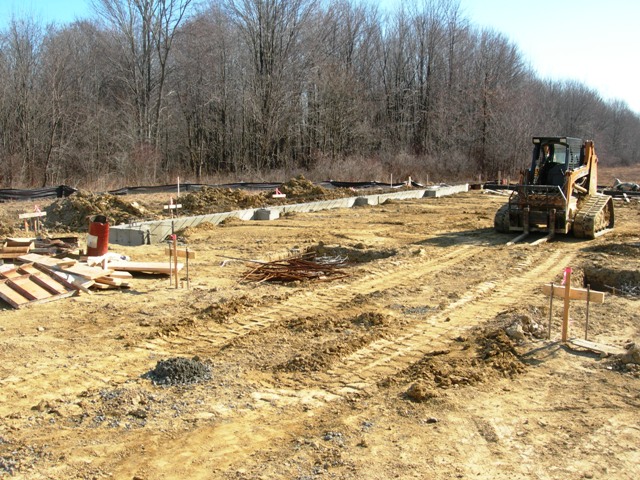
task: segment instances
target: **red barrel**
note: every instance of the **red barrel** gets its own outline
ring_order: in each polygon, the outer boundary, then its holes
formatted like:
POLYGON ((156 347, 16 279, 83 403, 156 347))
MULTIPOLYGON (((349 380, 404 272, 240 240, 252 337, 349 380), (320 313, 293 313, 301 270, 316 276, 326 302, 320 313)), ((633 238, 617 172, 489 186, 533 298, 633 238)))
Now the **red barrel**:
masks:
POLYGON ((87 256, 101 256, 107 253, 108 249, 109 235, 109 224, 106 216, 102 215, 97 215, 90 218, 89 233, 87 237, 87 256))

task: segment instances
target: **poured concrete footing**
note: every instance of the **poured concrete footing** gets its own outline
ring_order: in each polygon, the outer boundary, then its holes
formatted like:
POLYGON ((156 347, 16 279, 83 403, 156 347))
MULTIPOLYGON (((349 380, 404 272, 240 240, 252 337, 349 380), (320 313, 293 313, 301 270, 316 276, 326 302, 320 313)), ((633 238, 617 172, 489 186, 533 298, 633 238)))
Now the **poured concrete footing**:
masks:
POLYGON ((439 197, 451 195, 457 193, 467 192, 469 189, 469 184, 462 184, 464 185, 445 186, 441 186, 433 188, 427 188, 425 192, 425 197, 439 197))
POLYGON ((340 208, 351 208, 355 206, 379 205, 389 200, 416 199, 426 197, 439 197, 468 191, 468 184, 463 185, 434 187, 418 190, 406 190, 390 193, 337 199, 305 203, 276 206, 267 208, 240 210, 228 212, 176 218, 157 221, 140 222, 128 225, 110 226, 109 243, 118 245, 133 246, 161 243, 172 233, 207 222, 214 224, 218 224, 230 217, 234 217, 244 220, 275 220, 285 213, 296 212, 309 212, 340 208))

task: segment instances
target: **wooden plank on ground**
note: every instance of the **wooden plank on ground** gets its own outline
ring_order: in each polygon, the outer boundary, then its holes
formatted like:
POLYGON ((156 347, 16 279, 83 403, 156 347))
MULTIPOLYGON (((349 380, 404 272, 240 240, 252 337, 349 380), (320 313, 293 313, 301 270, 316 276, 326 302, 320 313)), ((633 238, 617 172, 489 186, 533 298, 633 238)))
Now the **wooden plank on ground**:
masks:
POLYGON ((31 275, 27 274, 14 278, 8 279, 7 284, 9 285, 21 294, 30 300, 40 300, 51 296, 53 294, 41 285, 34 281, 31 275))
MULTIPOLYGON (((156 273, 163 274, 170 274, 172 270, 168 262, 110 262, 109 265, 110 269, 119 271, 138 272, 156 273)), ((177 270, 179 271, 185 266, 181 263, 177 263, 177 270)))
POLYGON ((49 291, 52 295, 56 295, 66 293, 70 290, 68 287, 45 273, 39 270, 32 264, 27 264, 29 265, 21 266, 16 270, 31 275, 31 280, 37 283, 45 289, 49 291))
POLYGON ((4 280, 0 280, 0 298, 10 305, 14 308, 19 308, 30 301, 8 285, 7 284, 7 279, 2 279, 4 280))
POLYGON ((59 277, 64 280, 71 284, 73 288, 77 289, 89 294, 93 293, 88 289, 94 284, 94 280, 90 280, 80 276, 74 275, 71 273, 63 271, 51 271, 57 277, 59 277))
POLYGON ((20 255, 24 255, 25 251, 19 252, 12 252, 14 253, 5 252, 2 250, 0 250, 0 259, 17 259, 20 255))
POLYGON ((597 353, 604 353, 612 355, 620 355, 626 353, 626 350, 622 348, 608 345, 575 338, 571 338, 573 339, 569 339, 569 343, 573 344, 573 345, 593 351, 597 353))
POLYGON ((120 287, 124 284, 128 285, 128 283, 127 282, 123 282, 121 279, 113 278, 106 276, 104 277, 100 277, 95 279, 95 282, 98 283, 103 284, 120 287))
POLYGON ((34 244, 22 246, 10 246, 5 243, 1 250, 4 253, 16 253, 20 254, 15 257, 22 255, 28 254, 31 247, 32 249, 33 245, 34 244))
POLYGON ((30 254, 23 255, 17 258, 22 262, 27 263, 38 263, 50 267, 54 267, 71 266, 77 263, 77 261, 69 258, 60 259, 48 256, 35 253, 28 253, 30 254))
POLYGON ((103 269, 99 267, 90 267, 79 263, 69 267, 60 267, 63 271, 71 273, 78 276, 93 280, 100 277, 108 276, 112 271, 111 269, 103 269))
MULTIPOLYGON (((587 289, 571 287, 570 292, 570 300, 587 300, 587 289)), ((589 292, 589 301, 597 303, 604 303, 605 293, 591 290, 589 292)), ((554 297, 559 297, 564 298, 565 292, 565 286, 561 285, 555 285, 554 283, 553 290, 554 297)), ((551 285, 546 283, 543 287, 543 292, 546 296, 551 294, 551 285)))
POLYGON ((133 276, 130 272, 124 271, 114 271, 108 276, 115 279, 129 280, 133 278, 133 276))

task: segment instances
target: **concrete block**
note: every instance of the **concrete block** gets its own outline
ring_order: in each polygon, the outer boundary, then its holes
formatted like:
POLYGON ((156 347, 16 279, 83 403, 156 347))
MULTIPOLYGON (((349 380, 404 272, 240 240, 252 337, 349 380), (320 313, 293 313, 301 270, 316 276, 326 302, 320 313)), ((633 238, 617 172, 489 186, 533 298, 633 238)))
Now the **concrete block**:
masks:
POLYGON ((126 246, 138 246, 150 244, 149 232, 148 228, 132 227, 111 227, 109 233, 109 243, 112 244, 126 246))
POLYGON ((467 192, 469 190, 469 186, 467 183, 462 185, 448 186, 430 187, 425 191, 424 196, 427 197, 441 197, 463 192, 467 192))
POLYGON ((254 211, 253 220, 274 220, 279 218, 280 214, 279 210, 271 209, 258 209, 254 211))

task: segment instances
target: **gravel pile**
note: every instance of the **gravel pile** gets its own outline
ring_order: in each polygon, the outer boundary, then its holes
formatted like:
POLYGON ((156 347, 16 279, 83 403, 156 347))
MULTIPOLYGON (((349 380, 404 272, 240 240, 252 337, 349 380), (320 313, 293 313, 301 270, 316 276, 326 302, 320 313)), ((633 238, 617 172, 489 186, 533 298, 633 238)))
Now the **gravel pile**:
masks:
POLYGON ((149 378, 154 384, 167 386, 182 385, 206 382, 211 379, 211 370, 209 365, 203 363, 196 358, 190 359, 178 357, 174 357, 166 360, 162 360, 158 362, 155 368, 143 376, 149 378))

